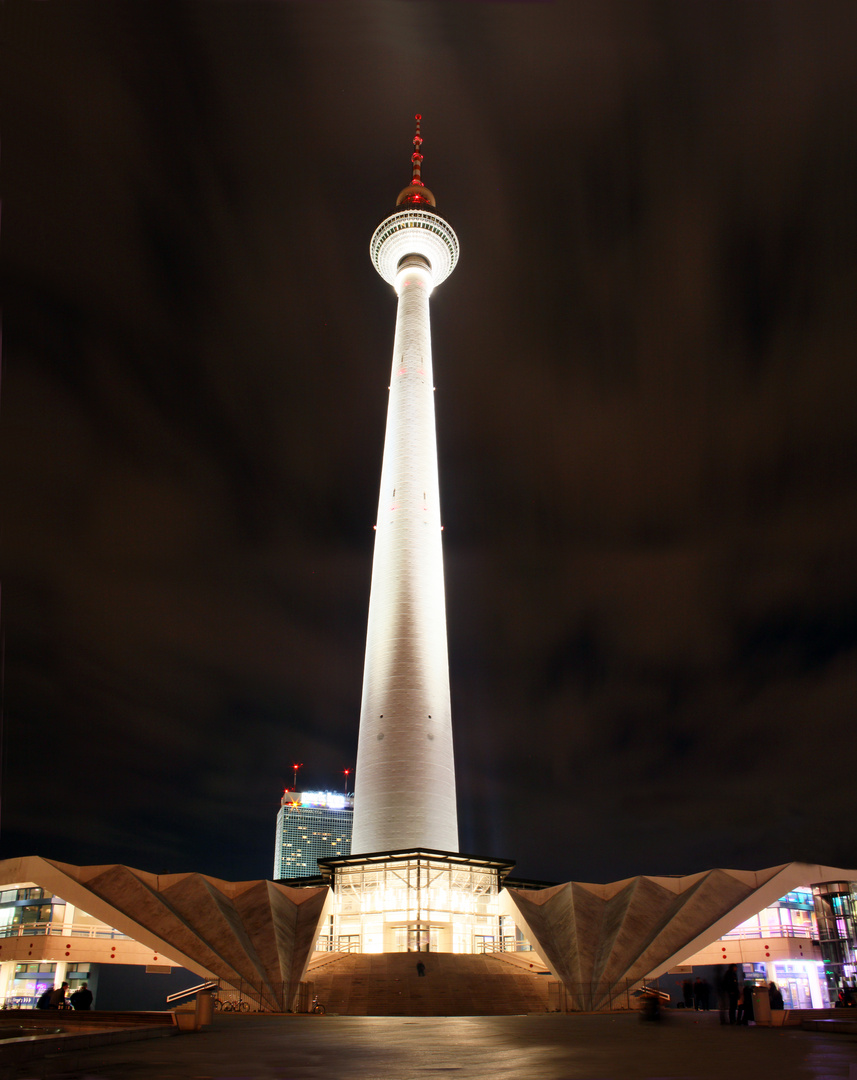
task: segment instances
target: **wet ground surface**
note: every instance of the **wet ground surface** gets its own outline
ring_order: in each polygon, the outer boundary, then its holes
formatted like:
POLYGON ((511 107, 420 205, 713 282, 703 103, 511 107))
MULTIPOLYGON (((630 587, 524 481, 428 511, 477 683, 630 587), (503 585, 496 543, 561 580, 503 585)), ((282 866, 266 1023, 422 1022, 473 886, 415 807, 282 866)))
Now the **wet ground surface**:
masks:
POLYGON ((716 1015, 674 1015, 660 1023, 642 1023, 634 1014, 448 1018, 372 1018, 288 1016, 216 1016, 214 1025, 200 1032, 112 1046, 80 1054, 61 1055, 38 1067, 20 1071, 16 1078, 61 1078, 65 1080, 426 1080, 430 1078, 512 1080, 743 1080, 857 1080, 857 1036, 808 1033, 795 1029, 733 1028, 720 1026, 716 1015))

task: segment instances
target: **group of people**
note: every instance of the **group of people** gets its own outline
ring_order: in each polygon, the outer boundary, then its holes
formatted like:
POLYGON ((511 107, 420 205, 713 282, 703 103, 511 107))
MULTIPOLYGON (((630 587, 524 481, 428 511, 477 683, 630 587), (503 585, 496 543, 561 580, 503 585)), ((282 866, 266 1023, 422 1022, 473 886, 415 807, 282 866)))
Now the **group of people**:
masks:
POLYGON ((682 990, 685 1009, 694 1009, 698 1011, 708 1011, 710 1006, 711 984, 698 976, 693 984, 689 978, 682 983, 682 990))
MULTIPOLYGON (((752 992, 753 984, 745 981, 742 986, 739 982, 736 964, 731 964, 719 981, 718 991, 721 1023, 745 1025, 754 1020, 754 1013, 752 992)), ((707 980, 697 977, 694 983, 688 978, 682 984, 684 1008, 700 1011, 708 1011, 710 1001, 711 987, 707 980)), ((776 984, 772 981, 767 988, 771 1010, 782 1010, 784 1006, 783 996, 776 984)))
POLYGON ((93 994, 88 988, 88 983, 83 983, 80 988, 67 997, 68 983, 64 982, 58 987, 49 987, 42 994, 38 1000, 36 1009, 57 1009, 64 1008, 69 1004, 76 1010, 90 1010, 93 999, 93 994))
MULTIPOLYGON (((745 981, 742 988, 738 985, 737 964, 731 964, 722 979, 721 986, 721 1023, 745 1025, 754 1020, 753 984, 745 981)), ((784 1010, 784 997, 775 982, 771 981, 767 988, 770 1010, 784 1010)))

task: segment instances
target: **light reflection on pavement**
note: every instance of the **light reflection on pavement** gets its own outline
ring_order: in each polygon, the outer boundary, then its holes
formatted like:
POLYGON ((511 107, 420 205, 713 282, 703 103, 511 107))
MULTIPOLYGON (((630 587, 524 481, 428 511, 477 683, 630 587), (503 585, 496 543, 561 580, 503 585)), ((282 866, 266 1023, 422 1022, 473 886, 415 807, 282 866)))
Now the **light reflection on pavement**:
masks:
MULTIPOLYGON (((64 1080, 426 1080, 448 1076, 452 1080, 740 1080, 857 1080, 857 1037, 814 1033, 791 1029, 739 1028, 721 1027, 715 1014, 671 1015, 662 1023, 641 1023, 635 1014, 572 1015, 567 1016, 423 1018, 216 1016, 214 1027, 195 1033, 144 1042, 113 1045, 82 1055, 59 1055, 43 1075, 64 1080)), ((17 1080, 36 1075, 32 1068, 19 1072, 17 1080)))

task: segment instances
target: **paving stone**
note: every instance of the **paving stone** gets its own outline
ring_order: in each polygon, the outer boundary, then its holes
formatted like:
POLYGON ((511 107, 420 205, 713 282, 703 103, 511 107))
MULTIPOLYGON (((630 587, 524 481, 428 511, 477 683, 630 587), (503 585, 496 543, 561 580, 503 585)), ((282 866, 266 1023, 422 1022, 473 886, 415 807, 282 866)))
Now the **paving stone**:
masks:
POLYGON ((795 1030, 720 1026, 717 1016, 671 1015, 661 1023, 642 1023, 636 1014, 556 1014, 540 1016, 441 1017, 217 1016, 211 1029, 152 1042, 115 1045, 82 1054, 63 1054, 48 1060, 40 1070, 21 1071, 14 1080, 281 1080, 425 1080, 446 1075, 461 1080, 739 1080, 857 1080, 857 1037, 795 1030))

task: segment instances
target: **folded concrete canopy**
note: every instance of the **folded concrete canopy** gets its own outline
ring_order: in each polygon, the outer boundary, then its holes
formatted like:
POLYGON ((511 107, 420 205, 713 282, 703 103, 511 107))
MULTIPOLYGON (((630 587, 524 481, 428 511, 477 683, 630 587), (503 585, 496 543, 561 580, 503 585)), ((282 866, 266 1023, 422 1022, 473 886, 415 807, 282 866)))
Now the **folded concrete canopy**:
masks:
POLYGON ((605 1008, 621 988, 655 978, 681 963, 796 887, 832 880, 854 880, 855 872, 795 862, 755 872, 717 869, 683 877, 637 877, 602 885, 571 882, 534 892, 510 888, 506 891, 516 919, 535 949, 565 987, 573 1009, 605 1008))
MULTIPOLYGON (((0 862, 0 886, 29 881, 203 978, 217 978, 254 996, 260 1008, 291 1008, 329 908, 332 892, 328 887, 293 888, 270 881, 228 882, 196 873, 157 875, 119 865, 80 867, 33 856, 0 862)), ((506 888, 501 900, 547 967, 565 987, 569 1009, 607 1008, 621 987, 654 978, 681 963, 793 889, 822 882, 857 880, 857 871, 795 862, 755 872, 714 870, 683 877, 638 877, 603 885, 572 882, 541 889, 506 888)))
POLYGON ((156 875, 117 864, 81 867, 34 857, 0 862, 0 885, 27 882, 42 888, 205 979, 216 978, 231 986, 251 988, 260 1008, 289 1007, 311 955, 328 896, 328 888, 295 889, 270 881, 228 882, 197 873, 156 875))

